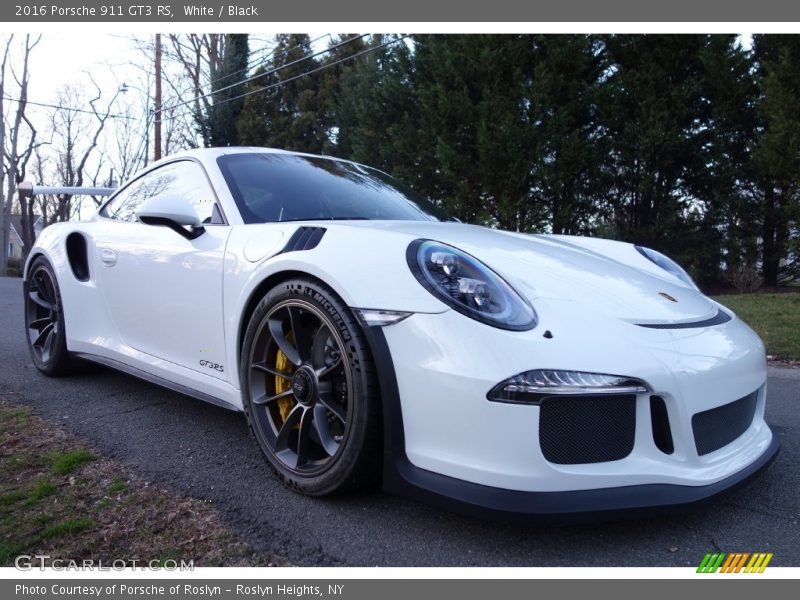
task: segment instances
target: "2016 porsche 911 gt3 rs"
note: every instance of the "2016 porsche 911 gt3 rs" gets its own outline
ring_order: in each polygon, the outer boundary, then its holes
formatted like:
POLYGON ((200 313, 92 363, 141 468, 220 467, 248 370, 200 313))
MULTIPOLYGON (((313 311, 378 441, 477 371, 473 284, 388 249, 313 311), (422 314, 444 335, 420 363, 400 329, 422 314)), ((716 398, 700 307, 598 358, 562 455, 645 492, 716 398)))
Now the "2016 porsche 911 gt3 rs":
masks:
POLYGON ((382 172, 344 160, 256 148, 195 150, 157 162, 113 193, 90 221, 57 224, 43 230, 25 265, 26 332, 34 364, 48 376, 69 373, 74 358, 90 359, 244 413, 258 445, 278 478, 297 491, 317 496, 352 489, 382 479, 385 488, 463 509, 533 515, 614 515, 702 501, 747 480, 775 457, 780 443, 763 419, 766 394, 765 348, 754 332, 728 310, 703 295, 680 266, 654 250, 604 239, 505 232, 457 222, 382 172))

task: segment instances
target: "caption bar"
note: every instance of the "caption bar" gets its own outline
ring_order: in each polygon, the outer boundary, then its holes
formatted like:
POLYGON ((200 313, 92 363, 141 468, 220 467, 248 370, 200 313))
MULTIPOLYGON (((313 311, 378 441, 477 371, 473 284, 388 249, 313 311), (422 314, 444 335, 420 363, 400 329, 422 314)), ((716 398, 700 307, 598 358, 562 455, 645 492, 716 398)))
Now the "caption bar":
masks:
POLYGON ((143 19, 154 17, 158 20, 182 20, 202 17, 221 20, 259 17, 260 10, 256 5, 222 4, 217 5, 199 4, 188 4, 177 6, 170 4, 139 4, 133 5, 111 4, 65 6, 63 5, 30 3, 32 4, 14 4, 14 17, 25 20, 43 20, 92 19, 101 18, 111 20, 132 18, 143 19))

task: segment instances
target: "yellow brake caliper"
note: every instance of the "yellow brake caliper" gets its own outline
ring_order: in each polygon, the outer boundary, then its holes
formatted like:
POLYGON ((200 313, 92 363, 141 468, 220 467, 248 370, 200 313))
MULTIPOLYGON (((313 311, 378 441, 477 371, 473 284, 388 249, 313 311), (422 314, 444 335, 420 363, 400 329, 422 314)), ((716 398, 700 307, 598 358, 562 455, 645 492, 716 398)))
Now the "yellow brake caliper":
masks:
MULTIPOLYGON (((283 398, 278 399, 278 407, 282 422, 285 422, 288 416, 295 404, 295 402, 292 396, 288 396, 283 398)), ((281 372, 290 373, 293 371, 293 366, 289 361, 285 354, 279 349, 276 354, 276 361, 275 368, 281 372)), ((281 393, 291 388, 292 382, 279 376, 275 376, 275 386, 276 394, 281 393)), ((293 343, 291 332, 286 339, 291 343, 293 343)))

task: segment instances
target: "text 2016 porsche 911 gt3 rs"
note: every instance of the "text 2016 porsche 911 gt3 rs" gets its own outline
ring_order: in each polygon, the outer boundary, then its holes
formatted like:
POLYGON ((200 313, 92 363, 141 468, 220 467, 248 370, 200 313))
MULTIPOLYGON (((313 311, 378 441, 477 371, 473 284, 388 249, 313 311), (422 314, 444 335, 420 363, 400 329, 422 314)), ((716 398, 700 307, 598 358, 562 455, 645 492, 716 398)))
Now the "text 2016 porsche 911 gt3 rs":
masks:
POLYGON ((702 294, 677 264, 653 250, 602 239, 513 233, 458 223, 384 173, 348 161, 256 148, 194 150, 156 163, 117 190, 89 222, 55 224, 42 232, 25 266, 26 329, 33 361, 47 375, 67 374, 74 358, 89 359, 245 413, 258 444, 278 478, 300 492, 320 496, 382 480, 385 488, 463 508, 535 515, 629 514, 646 508, 694 504, 748 479, 775 457, 780 443, 764 420, 766 370, 764 346, 754 332, 736 316, 702 294))

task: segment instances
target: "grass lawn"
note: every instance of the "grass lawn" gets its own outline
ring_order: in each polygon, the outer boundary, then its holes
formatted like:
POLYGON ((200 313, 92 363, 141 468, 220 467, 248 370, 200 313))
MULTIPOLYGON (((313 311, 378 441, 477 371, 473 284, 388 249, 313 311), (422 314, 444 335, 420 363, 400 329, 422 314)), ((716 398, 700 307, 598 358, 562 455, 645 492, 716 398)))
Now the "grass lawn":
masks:
POLYGON ((116 560, 158 566, 166 560, 193 561, 195 566, 264 566, 287 563, 253 551, 243 540, 225 527, 215 509, 205 501, 175 494, 147 482, 120 463, 104 457, 60 428, 34 415, 30 409, 0 395, 0 566, 12 566, 17 555, 45 554, 64 560, 98 559, 109 565, 116 560))
POLYGON ((754 293, 750 294, 716 296, 715 300, 731 309, 760 335, 766 346, 768 355, 781 360, 800 361, 800 293, 754 293))

